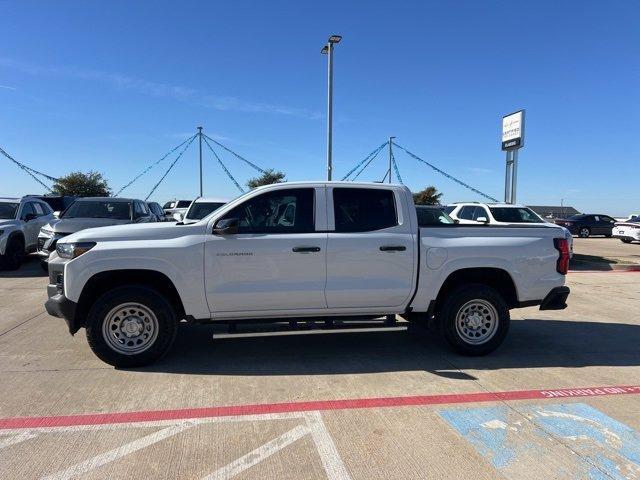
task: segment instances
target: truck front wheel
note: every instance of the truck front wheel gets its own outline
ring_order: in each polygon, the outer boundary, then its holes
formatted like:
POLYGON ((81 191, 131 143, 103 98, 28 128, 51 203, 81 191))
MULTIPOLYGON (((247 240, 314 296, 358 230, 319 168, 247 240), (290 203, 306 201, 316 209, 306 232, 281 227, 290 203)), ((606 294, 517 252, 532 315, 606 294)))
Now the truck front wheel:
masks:
POLYGON ((473 284, 460 287, 449 293, 443 303, 438 315, 442 334, 448 343, 459 353, 476 356, 490 353, 502 343, 508 332, 510 321, 509 308, 499 292, 492 288, 481 284, 473 284))
POLYGON ((100 296, 90 309, 86 321, 86 334, 90 348, 103 361, 116 367, 135 367, 150 364, 162 357, 170 348, 176 336, 178 322, 174 307, 157 290, 137 284, 119 287, 100 296))

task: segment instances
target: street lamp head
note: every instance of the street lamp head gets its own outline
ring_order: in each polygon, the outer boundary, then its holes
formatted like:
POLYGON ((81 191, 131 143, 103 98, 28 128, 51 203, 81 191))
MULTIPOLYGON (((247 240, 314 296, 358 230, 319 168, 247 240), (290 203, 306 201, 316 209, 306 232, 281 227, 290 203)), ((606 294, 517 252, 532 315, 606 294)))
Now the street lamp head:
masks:
POLYGON ((326 44, 321 50, 321 54, 327 54, 328 52, 328 47, 326 44))
POLYGON ((338 35, 332 35, 331 37, 330 35, 328 42, 331 43, 338 43, 342 40, 342 36, 338 35))

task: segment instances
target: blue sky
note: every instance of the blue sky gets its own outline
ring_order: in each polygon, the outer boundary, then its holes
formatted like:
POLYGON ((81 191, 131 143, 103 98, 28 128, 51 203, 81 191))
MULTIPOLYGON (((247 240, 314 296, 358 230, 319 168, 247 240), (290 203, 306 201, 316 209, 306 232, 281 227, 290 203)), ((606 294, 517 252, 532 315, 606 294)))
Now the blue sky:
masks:
MULTIPOLYGON (((502 200, 504 193, 504 154, 499 150, 500 116, 521 108, 527 108, 526 145, 520 154, 518 201, 531 204, 570 204, 584 211, 598 211, 618 215, 640 211, 638 179, 640 123, 640 3, 633 1, 510 1, 335 2, 326 4, 299 1, 169 2, 0 2, 0 146, 27 165, 55 176, 77 169, 101 171, 116 190, 140 171, 204 125, 205 132, 259 165, 284 170, 289 180, 325 179, 326 134, 326 59, 319 50, 331 33, 344 35, 335 52, 334 139, 334 173, 338 178, 392 134, 398 143, 453 175, 502 200)), ((414 190, 433 184, 444 193, 444 201, 482 199, 398 151, 396 157, 405 183, 414 190)), ((192 146, 152 197, 161 202, 174 197, 193 197, 198 192, 197 149, 192 146)), ((0 157, 0 196, 40 192, 40 186, 9 162, 0 157)), ((205 156, 206 195, 236 196, 237 191, 210 155, 205 156)), ((169 165, 167 160, 124 191, 128 195, 144 198, 169 165)), ((220 156, 242 184, 255 172, 222 151, 220 156)), ((387 167, 382 156, 360 177, 365 180, 381 180, 387 167)))

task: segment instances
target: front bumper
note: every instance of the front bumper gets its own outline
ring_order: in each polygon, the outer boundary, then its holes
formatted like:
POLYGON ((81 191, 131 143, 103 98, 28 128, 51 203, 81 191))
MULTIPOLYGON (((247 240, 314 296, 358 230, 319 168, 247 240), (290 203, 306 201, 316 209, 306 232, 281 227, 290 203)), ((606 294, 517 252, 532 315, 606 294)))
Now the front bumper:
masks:
POLYGON ((73 336, 79 329, 75 322, 76 314, 75 316, 77 304, 67 298, 62 294, 59 293, 51 294, 51 286, 54 290, 58 290, 56 286, 49 285, 48 288, 49 298, 45 303, 45 308, 48 314, 59 318, 63 318, 67 324, 69 331, 73 336))
POLYGON ((63 271, 64 267, 62 264, 52 263, 49 266, 49 284, 47 288, 48 299, 45 303, 45 308, 48 314, 59 318, 63 318, 67 324, 69 331, 72 335, 78 331, 81 325, 78 325, 76 312, 77 308, 77 303, 64 296, 64 275, 63 271))
POLYGON ((560 286, 552 289, 542 301, 540 305, 540 310, 561 310, 567 307, 566 301, 570 291, 569 287, 565 286, 560 286))

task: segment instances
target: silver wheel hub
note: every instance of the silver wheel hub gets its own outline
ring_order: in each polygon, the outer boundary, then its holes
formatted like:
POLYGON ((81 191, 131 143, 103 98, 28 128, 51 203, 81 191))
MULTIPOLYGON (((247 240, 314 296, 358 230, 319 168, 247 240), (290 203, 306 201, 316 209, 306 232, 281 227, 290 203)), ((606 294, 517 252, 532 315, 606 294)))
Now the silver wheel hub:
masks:
POLYGON ((159 324, 156 316, 152 310, 146 306, 138 303, 129 302, 121 304, 109 311, 103 320, 102 331, 103 337, 109 347, 116 352, 127 355, 139 354, 151 347, 158 336, 159 324))
POLYGON ((485 343, 491 339, 495 334, 497 330, 499 321, 497 311, 491 303, 483 299, 474 299, 461 306, 456 316, 456 331, 461 339, 467 343, 477 345, 485 343))
POLYGON ((143 328, 143 321, 138 317, 127 317, 122 323, 121 329, 124 334, 129 338, 137 336, 142 332, 143 328))

